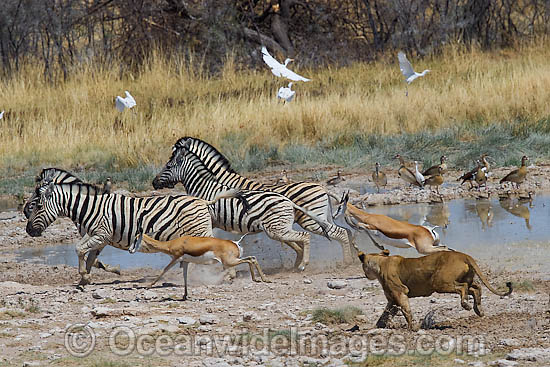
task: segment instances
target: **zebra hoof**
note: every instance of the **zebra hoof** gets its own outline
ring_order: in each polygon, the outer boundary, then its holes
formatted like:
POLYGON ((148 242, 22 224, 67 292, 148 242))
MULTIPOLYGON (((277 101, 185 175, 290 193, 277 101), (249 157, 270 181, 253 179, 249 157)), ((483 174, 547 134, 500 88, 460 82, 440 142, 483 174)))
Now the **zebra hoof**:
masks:
POLYGON ((121 275, 121 271, 120 266, 110 266, 107 268, 107 272, 108 271, 115 274, 120 275, 121 275))
POLYGON ((88 276, 86 276, 82 275, 80 280, 78 284, 78 286, 83 286, 91 284, 91 281, 88 276))

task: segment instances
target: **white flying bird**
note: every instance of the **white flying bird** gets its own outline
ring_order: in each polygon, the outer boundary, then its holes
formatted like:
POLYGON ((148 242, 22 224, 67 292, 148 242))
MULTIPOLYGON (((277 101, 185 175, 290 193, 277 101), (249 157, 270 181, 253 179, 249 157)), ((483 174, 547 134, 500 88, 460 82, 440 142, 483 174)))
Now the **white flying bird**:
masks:
POLYGON ((123 112, 125 108, 131 109, 132 108, 137 105, 136 104, 135 99, 132 97, 128 91, 125 91, 126 97, 127 98, 123 98, 119 96, 116 97, 116 108, 121 112, 123 112))
POLYGON ((294 81, 302 81, 306 82, 311 80, 306 78, 305 78, 295 73, 287 68, 288 63, 293 60, 288 58, 285 60, 284 65, 280 63, 274 58, 270 55, 265 46, 263 46, 261 50, 263 55, 263 59, 266 64, 270 67, 273 74, 278 77, 282 77, 281 76, 294 81))
MULTIPOLYGON (((405 78, 405 81, 409 84, 417 78, 425 76, 431 70, 425 70, 421 73, 415 72, 411 64, 408 60, 405 54, 401 50, 398 54, 398 58, 401 72, 405 78)), ((405 94, 408 95, 408 88, 405 94)))
POLYGON ((283 99, 287 102, 291 102, 294 97, 296 92, 292 90, 291 89, 293 82, 289 82, 288 87, 280 87, 277 96, 279 99, 283 99))
POLYGON ((2 112, 0 114, 0 119, 3 119, 4 113, 6 111, 2 110, 2 112))

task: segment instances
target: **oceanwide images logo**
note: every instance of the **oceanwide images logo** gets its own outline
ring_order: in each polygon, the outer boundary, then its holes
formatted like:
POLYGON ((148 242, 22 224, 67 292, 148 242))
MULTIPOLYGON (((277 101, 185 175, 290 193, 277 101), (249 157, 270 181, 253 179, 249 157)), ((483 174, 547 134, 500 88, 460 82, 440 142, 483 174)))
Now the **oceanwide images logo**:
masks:
MULTIPOLYGON (((361 362, 369 355, 401 356, 406 355, 429 355, 433 354, 446 355, 453 353, 457 355, 485 355, 484 341, 482 336, 452 336, 444 334, 433 335, 426 333, 401 335, 397 329, 376 333, 328 336, 324 334, 312 334, 311 330, 303 331, 294 327, 282 330, 275 330, 267 328, 252 331, 243 329, 231 334, 215 334, 211 333, 200 335, 168 333, 142 334, 127 326, 116 326, 105 337, 105 343, 114 355, 125 356, 135 353, 144 356, 167 356, 172 354, 184 356, 237 356, 262 354, 278 356, 315 356, 345 358, 361 362)), ((93 329, 85 324, 75 324, 68 327, 65 334, 65 347, 70 354, 76 357, 86 357, 96 349, 96 335, 93 329)))

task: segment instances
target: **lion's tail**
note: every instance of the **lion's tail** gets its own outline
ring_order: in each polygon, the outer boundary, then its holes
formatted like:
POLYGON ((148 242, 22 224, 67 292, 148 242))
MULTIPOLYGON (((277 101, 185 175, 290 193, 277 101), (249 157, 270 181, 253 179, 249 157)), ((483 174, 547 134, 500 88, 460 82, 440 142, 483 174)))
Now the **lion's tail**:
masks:
POLYGON ((481 270, 477 264, 474 259, 469 256, 468 255, 468 260, 470 265, 471 265, 475 272, 481 280, 484 285, 493 293, 500 296, 507 296, 511 294, 512 292, 512 283, 507 281, 506 286, 508 287, 508 291, 504 292, 499 292, 491 286, 487 279, 485 277, 482 273, 481 270))

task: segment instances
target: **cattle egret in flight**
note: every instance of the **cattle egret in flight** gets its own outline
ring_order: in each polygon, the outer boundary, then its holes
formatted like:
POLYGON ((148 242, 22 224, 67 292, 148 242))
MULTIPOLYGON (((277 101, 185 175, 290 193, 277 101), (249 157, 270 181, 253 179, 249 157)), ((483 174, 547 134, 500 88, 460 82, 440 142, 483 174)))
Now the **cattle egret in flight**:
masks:
POLYGON ((136 104, 135 99, 132 97, 128 91, 125 91, 126 97, 127 98, 123 98, 119 96, 116 97, 116 108, 121 112, 123 112, 125 108, 131 109, 132 108, 137 105, 136 104))
POLYGON ((270 67, 273 74, 278 77, 282 77, 281 76, 294 81, 302 81, 306 82, 311 80, 306 78, 305 78, 295 73, 287 68, 288 63, 293 60, 288 58, 285 60, 284 65, 280 63, 274 58, 270 55, 265 46, 263 46, 261 50, 263 55, 263 59, 266 64, 270 67))
MULTIPOLYGON (((401 72, 405 78, 407 85, 419 77, 425 76, 431 70, 425 70, 421 73, 415 72, 411 64, 408 60, 405 54, 401 50, 398 54, 398 58, 401 72)), ((407 88, 406 93, 408 97, 408 90, 407 88)))
POLYGON ((283 99, 287 102, 291 102, 294 97, 296 92, 292 90, 291 89, 293 82, 289 82, 288 87, 280 87, 277 96, 279 99, 283 99))

